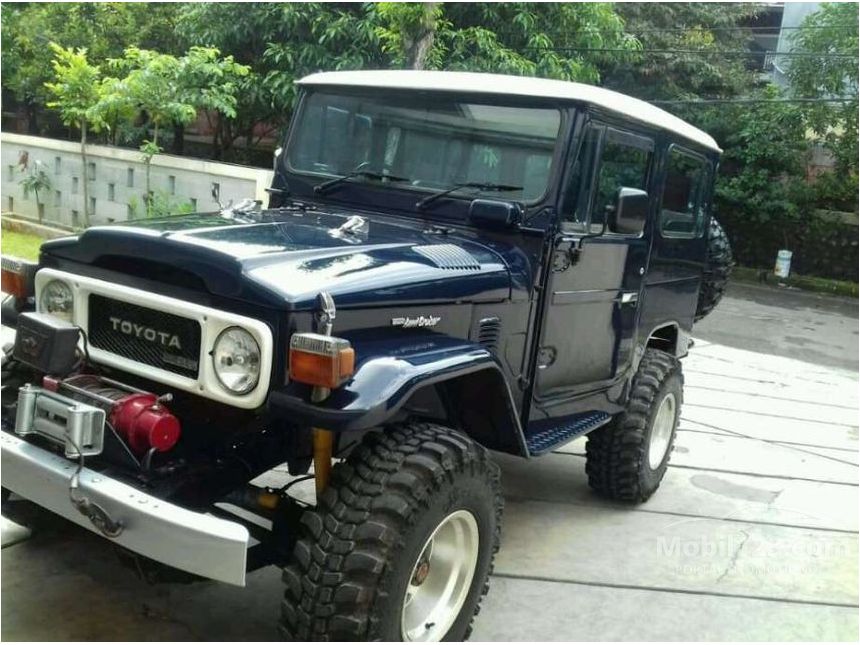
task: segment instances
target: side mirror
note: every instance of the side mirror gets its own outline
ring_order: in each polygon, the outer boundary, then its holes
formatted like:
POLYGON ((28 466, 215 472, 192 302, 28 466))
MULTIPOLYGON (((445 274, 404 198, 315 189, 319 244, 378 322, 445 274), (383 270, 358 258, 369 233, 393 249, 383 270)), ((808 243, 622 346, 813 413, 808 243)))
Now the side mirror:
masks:
POLYGON ((476 199, 471 202, 469 213, 469 219, 474 222, 487 224, 498 227, 512 227, 521 223, 523 214, 521 206, 516 203, 496 200, 476 199))
POLYGON ((612 232, 623 234, 637 234, 643 231, 649 207, 649 196, 647 192, 639 189, 627 187, 620 187, 617 193, 615 208, 610 211, 608 220, 609 228, 612 232))

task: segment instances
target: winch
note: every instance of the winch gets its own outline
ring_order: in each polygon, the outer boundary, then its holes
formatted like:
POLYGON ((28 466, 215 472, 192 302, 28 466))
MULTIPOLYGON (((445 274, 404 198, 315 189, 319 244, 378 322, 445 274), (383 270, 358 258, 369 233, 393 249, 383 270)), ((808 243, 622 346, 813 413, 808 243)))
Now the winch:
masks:
POLYGON ((157 452, 166 452, 173 448, 180 438, 181 430, 179 421, 164 404, 171 396, 159 396, 99 375, 89 374, 80 374, 63 379, 44 376, 42 384, 44 388, 97 406, 105 411, 108 422, 138 456, 145 454, 153 449, 157 452))

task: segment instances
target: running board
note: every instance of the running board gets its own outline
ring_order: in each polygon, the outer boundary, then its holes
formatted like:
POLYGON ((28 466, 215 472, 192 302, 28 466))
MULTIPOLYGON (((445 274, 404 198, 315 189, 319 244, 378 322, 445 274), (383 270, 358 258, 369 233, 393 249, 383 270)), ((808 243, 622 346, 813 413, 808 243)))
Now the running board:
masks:
POLYGON ((542 454, 602 426, 611 420, 611 416, 605 412, 595 411, 584 413, 574 418, 561 425, 551 427, 532 434, 526 438, 529 455, 534 456, 542 454))

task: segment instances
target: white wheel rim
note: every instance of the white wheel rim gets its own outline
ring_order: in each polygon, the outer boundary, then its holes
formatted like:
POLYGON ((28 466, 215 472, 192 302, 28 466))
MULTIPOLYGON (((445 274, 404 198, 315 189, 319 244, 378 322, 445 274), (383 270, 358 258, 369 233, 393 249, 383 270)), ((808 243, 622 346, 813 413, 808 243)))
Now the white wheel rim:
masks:
POLYGON ((418 641, 429 642, 440 641, 448 632, 462 610, 472 582, 477 565, 479 549, 479 534, 477 522, 473 514, 465 510, 458 510, 444 518, 427 540, 412 569, 408 586, 404 597, 401 618, 401 636, 404 641, 418 641))
POLYGON ((676 399, 674 393, 668 393, 663 399, 654 420, 649 443, 649 465, 652 470, 656 470, 662 463, 669 447, 675 423, 676 411, 676 399))

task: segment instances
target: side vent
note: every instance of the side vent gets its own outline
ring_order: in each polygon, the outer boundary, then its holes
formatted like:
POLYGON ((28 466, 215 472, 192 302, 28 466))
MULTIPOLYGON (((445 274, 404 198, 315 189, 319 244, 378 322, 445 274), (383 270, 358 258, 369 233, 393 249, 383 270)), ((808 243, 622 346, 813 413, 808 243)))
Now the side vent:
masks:
POLYGON ((457 245, 451 244, 436 244, 434 245, 422 245, 413 247, 414 251, 433 262, 438 268, 454 270, 480 270, 481 266, 477 259, 468 252, 457 245))
POLYGON ((482 319, 479 321, 477 337, 477 341, 491 352, 495 354, 498 352, 501 332, 501 323, 499 318, 494 316, 482 319))

